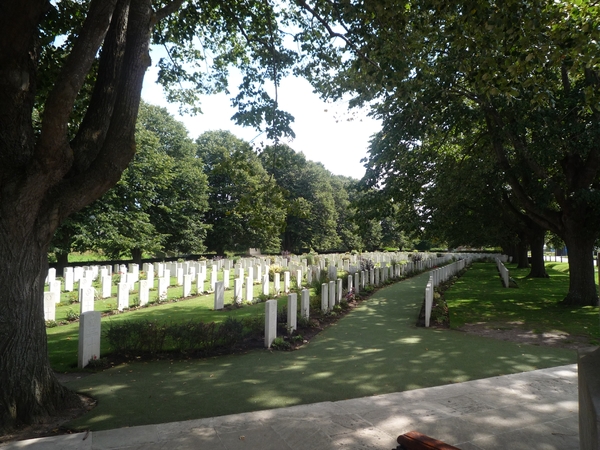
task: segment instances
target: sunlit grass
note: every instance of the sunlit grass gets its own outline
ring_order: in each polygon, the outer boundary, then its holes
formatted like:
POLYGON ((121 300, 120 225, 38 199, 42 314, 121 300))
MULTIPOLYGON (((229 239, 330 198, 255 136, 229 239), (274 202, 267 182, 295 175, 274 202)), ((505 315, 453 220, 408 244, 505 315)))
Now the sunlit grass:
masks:
POLYGON ((459 328, 468 323, 488 322, 514 324, 539 333, 554 331, 586 336, 596 339, 600 339, 599 312, 598 307, 577 307, 561 305, 560 301, 567 295, 569 284, 568 263, 547 263, 546 266, 550 279, 527 278, 530 269, 517 269, 509 265, 510 276, 518 283, 518 288, 504 288, 501 283, 494 263, 476 263, 455 284, 446 294, 450 315, 450 323, 453 328, 459 328))

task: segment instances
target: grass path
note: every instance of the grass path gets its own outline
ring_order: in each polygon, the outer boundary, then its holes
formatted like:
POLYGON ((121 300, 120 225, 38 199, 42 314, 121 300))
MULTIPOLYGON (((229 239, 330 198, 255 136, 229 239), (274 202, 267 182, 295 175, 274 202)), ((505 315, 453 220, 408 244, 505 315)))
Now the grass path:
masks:
POLYGON ((292 352, 252 351, 244 354, 198 360, 145 362, 125 364, 69 383, 69 387, 98 399, 98 406, 83 417, 66 425, 73 428, 97 430, 200 418, 324 401, 332 401, 440 385, 573 363, 577 360, 575 352, 561 349, 523 345, 468 335, 457 331, 418 328, 414 326, 428 276, 424 274, 380 290, 352 312, 316 337, 305 348, 292 352))

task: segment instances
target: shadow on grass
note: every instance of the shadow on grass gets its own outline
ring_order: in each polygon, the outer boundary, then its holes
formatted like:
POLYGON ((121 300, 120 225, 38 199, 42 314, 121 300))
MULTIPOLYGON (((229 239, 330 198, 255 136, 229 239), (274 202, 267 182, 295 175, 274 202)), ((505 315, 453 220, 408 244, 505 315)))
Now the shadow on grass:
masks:
POLYGON ((98 406, 85 416, 69 424, 72 428, 97 430, 137 425, 192 419, 317 402, 340 400, 440 385, 566 364, 575 362, 575 353, 567 350, 523 345, 471 336, 455 331, 418 328, 414 326, 421 303, 427 278, 425 274, 380 290, 348 315, 324 331, 303 348, 293 352, 251 351, 245 354, 217 357, 200 360, 144 362, 125 364, 70 383, 69 387, 98 399, 98 406))

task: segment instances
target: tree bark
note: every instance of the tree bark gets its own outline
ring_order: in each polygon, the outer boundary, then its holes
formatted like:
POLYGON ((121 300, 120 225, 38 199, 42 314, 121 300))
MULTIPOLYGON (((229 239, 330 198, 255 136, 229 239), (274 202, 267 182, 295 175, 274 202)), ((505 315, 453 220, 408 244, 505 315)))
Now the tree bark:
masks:
POLYGON ((519 241, 517 245, 517 253, 518 257, 517 266, 518 269, 525 269, 530 267, 528 259, 528 242, 523 234, 519 234, 519 241))
POLYGON ((569 291, 562 303, 567 305, 584 306, 598 306, 598 298, 595 281, 593 261, 593 252, 595 237, 590 237, 576 231, 564 235, 563 238, 567 247, 568 255, 569 272, 570 282, 569 291))
MULTIPOLYGON (((78 396, 60 384, 52 371, 48 362, 46 333, 43 306, 43 298, 44 282, 48 267, 47 258, 47 247, 42 245, 35 239, 36 233, 30 230, 15 239, 15 235, 8 236, 4 233, 0 233, 0 274, 0 293, 0 312, 0 371, 3 386, 0 390, 0 435, 17 426, 36 422, 63 409, 76 406, 79 402, 78 396)), ((18 221, 4 216, 0 222, 4 230, 6 220, 18 221)))
POLYGON ((131 250, 132 255, 132 259, 134 263, 139 265, 141 268, 142 264, 142 250, 139 248, 135 248, 131 250))
POLYGON ((68 259, 69 253, 61 252, 56 251, 58 252, 55 252, 55 256, 57 261, 56 266, 56 270, 57 274, 62 274, 64 270, 64 268, 68 266, 68 259))
POLYGON ((530 233, 529 238, 532 258, 531 259, 531 270, 528 277, 533 278, 549 278, 549 276, 545 269, 544 253, 543 252, 546 230, 540 229, 534 233, 530 233))
POLYGON ((78 403, 78 396, 59 383, 49 365, 43 306, 43 290, 48 268, 47 253, 52 236, 59 225, 67 217, 98 198, 117 182, 135 152, 134 133, 144 74, 149 64, 148 47, 153 20, 151 0, 94 0, 89 3, 85 22, 74 38, 75 43, 46 101, 40 133, 34 133, 32 118, 35 103, 39 25, 50 3, 45 0, 24 0, 0 3, 0 124, 0 280, 0 432, 4 433, 16 426, 35 422, 78 403), (76 139, 69 141, 69 125, 77 97, 100 50, 98 81, 76 139))

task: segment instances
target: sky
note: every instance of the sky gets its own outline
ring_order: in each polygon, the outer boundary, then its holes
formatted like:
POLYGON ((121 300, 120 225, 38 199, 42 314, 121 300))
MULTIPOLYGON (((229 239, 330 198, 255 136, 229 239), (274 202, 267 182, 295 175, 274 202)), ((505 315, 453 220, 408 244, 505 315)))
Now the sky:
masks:
MULTIPOLYGON (((365 170, 360 160, 366 158, 370 137, 380 129, 379 122, 367 116, 365 110, 353 110, 349 112, 346 103, 325 103, 315 94, 307 81, 294 77, 285 78, 278 90, 278 99, 281 108, 294 116, 295 120, 292 127, 296 135, 295 140, 283 141, 296 151, 304 153, 308 160, 320 162, 333 174, 348 176, 359 179, 363 177, 365 170)), ((243 140, 267 144, 265 135, 261 135, 254 129, 235 125, 231 118, 235 112, 230 103, 229 96, 222 94, 202 97, 201 104, 203 114, 195 116, 179 116, 177 104, 166 103, 161 86, 155 83, 158 71, 153 66, 146 74, 142 96, 145 102, 166 107, 172 115, 185 124, 193 140, 205 131, 218 130, 228 130, 243 140)))

